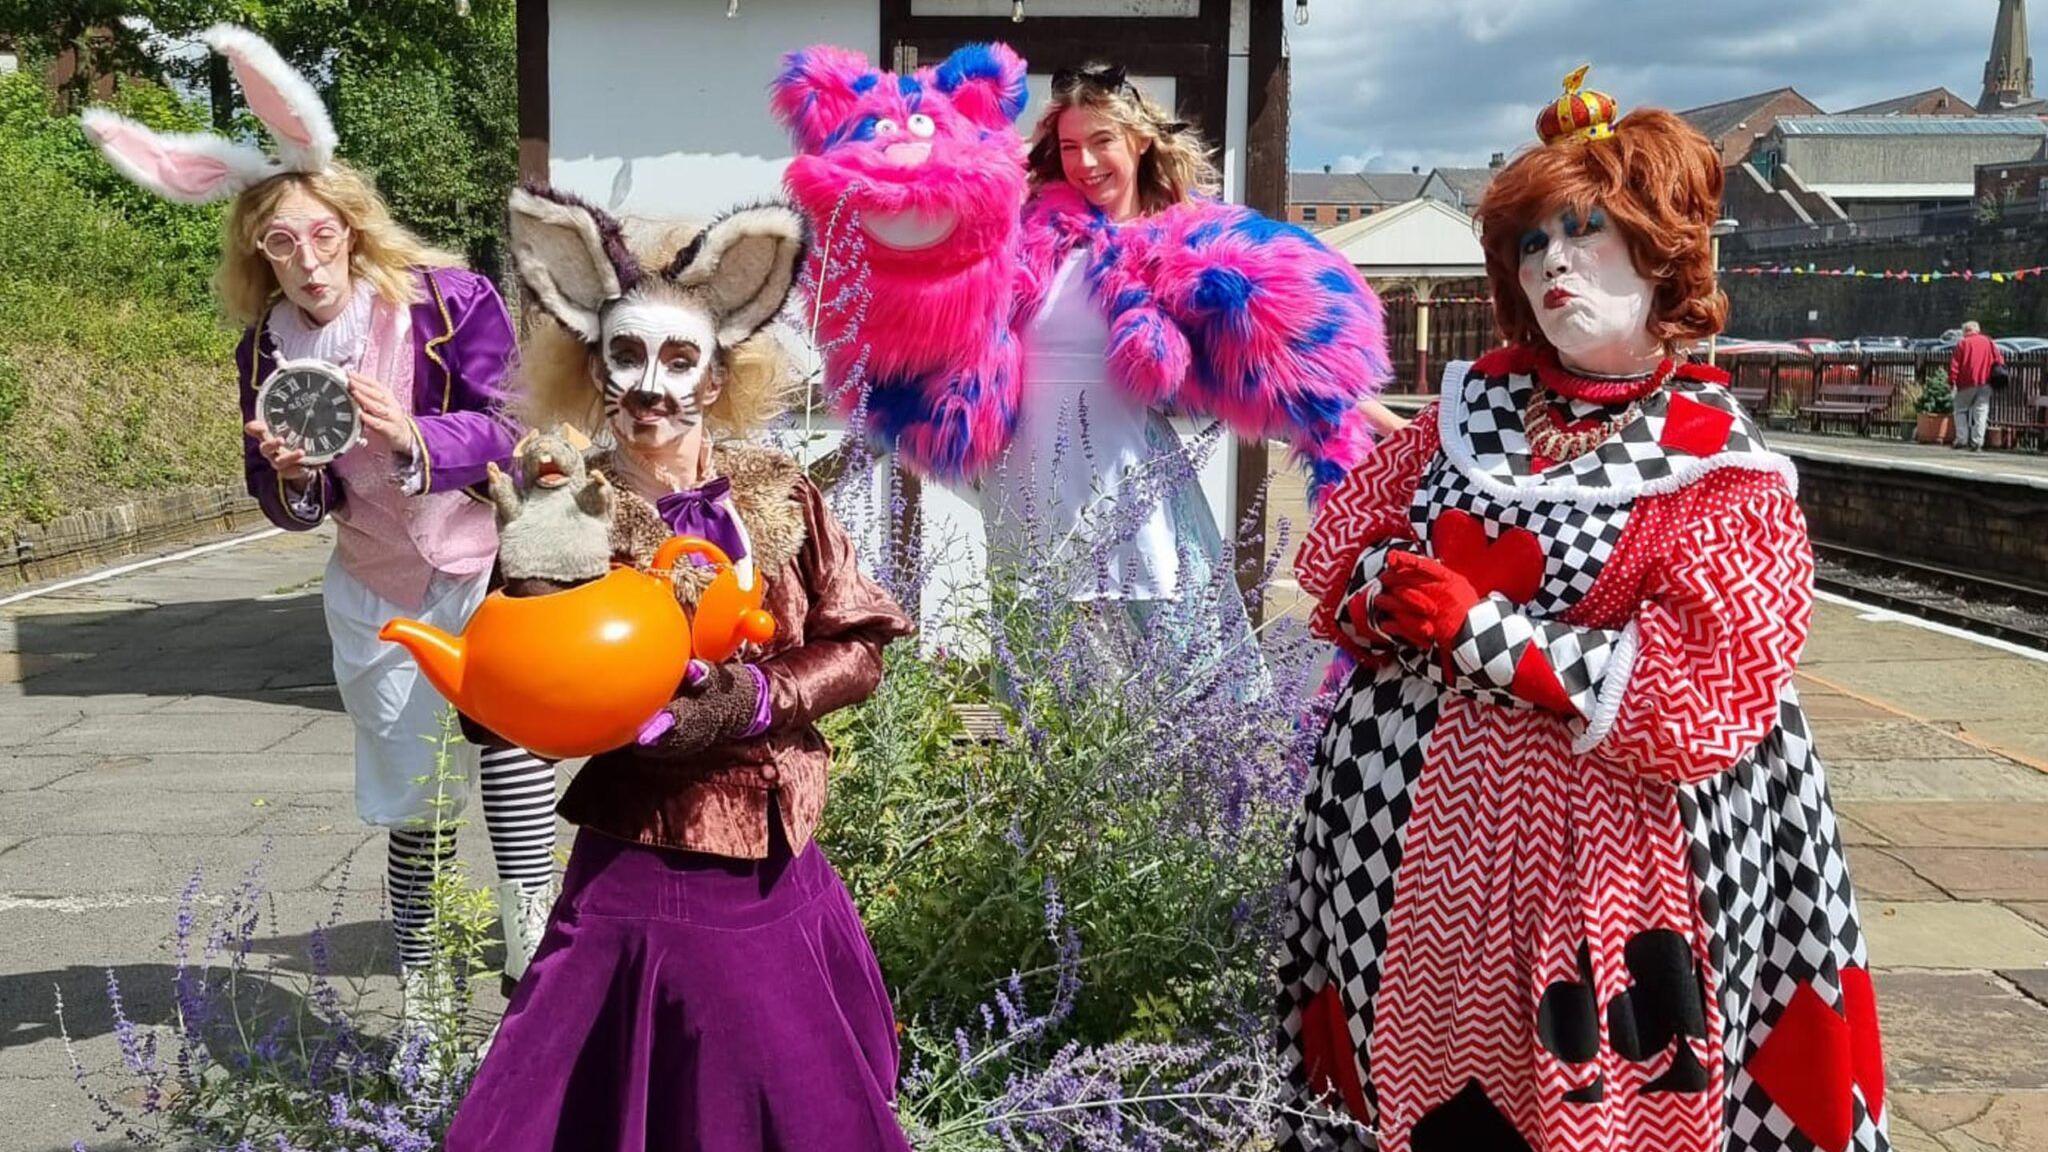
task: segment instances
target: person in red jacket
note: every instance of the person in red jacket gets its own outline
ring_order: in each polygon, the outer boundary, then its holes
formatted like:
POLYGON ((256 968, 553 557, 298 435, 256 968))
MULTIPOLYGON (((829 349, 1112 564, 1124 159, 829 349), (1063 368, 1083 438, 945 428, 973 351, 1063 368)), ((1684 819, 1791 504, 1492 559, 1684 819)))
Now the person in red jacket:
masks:
POLYGON ((1949 376, 1954 395, 1955 438, 1951 448, 1983 452, 1992 392, 1990 383, 1993 370, 2004 365, 2003 356, 1992 339, 1984 335, 1978 322, 1971 320, 1964 323, 1962 336, 1951 356, 1949 376))

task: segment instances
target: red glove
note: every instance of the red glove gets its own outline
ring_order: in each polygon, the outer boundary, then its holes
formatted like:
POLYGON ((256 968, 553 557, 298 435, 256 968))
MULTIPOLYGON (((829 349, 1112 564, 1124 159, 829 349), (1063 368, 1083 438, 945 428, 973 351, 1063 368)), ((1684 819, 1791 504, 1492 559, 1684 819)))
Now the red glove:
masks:
POLYGON ((1389 553, 1379 580, 1380 589, 1372 604, 1374 627, 1383 634, 1424 651, 1451 646, 1472 607, 1481 599, 1467 579, 1438 561, 1419 554, 1402 551, 1389 553))

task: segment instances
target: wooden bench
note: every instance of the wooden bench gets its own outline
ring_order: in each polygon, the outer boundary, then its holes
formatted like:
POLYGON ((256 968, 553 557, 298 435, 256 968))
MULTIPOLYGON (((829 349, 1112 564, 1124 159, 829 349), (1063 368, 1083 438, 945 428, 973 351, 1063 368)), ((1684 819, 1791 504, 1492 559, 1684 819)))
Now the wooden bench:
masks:
POLYGON ((1752 415, 1762 415, 1762 410, 1767 394, 1767 387, 1760 385, 1731 385, 1727 391, 1752 415))
POLYGON ((1807 417, 1810 428, 1817 430, 1822 421, 1831 418, 1849 418, 1856 422, 1859 435, 1867 434, 1871 418, 1887 409, 1892 402, 1893 390, 1890 384, 1821 383, 1815 401, 1800 408, 1801 414, 1807 417))

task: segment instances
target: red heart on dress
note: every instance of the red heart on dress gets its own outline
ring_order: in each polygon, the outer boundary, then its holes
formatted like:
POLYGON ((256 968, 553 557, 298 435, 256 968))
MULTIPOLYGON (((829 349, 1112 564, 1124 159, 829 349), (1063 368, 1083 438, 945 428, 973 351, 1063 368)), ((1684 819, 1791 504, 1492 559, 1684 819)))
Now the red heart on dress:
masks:
POLYGON ((1481 597, 1497 592, 1518 604, 1528 603, 1540 589, 1544 568, 1544 549, 1536 536, 1522 527, 1504 526, 1497 538, 1488 540, 1485 524, 1471 514, 1455 508, 1440 512, 1429 530, 1433 557, 1465 578, 1481 597))

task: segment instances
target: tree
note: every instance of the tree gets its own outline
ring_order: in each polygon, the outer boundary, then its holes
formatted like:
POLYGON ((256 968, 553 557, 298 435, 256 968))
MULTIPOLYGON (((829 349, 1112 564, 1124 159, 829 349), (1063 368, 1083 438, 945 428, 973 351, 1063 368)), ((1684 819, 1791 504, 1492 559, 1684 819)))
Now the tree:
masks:
POLYGON ((517 172, 515 0, 0 0, 0 30, 53 60, 71 51, 80 65, 65 85, 67 105, 84 103, 96 77, 113 76, 117 83, 177 81, 207 92, 216 128, 246 135, 257 130, 220 59, 186 50, 210 24, 229 21, 260 33, 320 88, 334 116, 344 158, 374 177, 399 219, 438 244, 464 252, 479 269, 494 276, 500 271, 502 204, 517 172))

